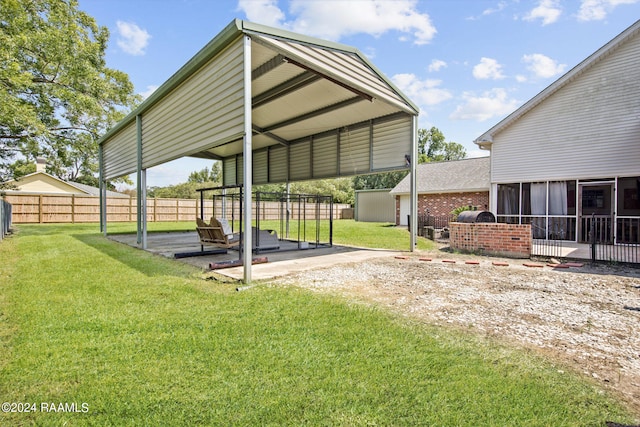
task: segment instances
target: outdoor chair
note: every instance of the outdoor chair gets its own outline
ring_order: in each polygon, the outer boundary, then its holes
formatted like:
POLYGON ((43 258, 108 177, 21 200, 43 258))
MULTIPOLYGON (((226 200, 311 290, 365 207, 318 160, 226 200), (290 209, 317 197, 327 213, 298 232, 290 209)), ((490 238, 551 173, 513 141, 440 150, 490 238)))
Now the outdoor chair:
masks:
POLYGON ((231 248, 239 245, 239 236, 232 234, 225 234, 225 230, 219 220, 212 218, 209 224, 199 218, 196 218, 197 225, 196 229, 201 244, 223 248, 231 248))

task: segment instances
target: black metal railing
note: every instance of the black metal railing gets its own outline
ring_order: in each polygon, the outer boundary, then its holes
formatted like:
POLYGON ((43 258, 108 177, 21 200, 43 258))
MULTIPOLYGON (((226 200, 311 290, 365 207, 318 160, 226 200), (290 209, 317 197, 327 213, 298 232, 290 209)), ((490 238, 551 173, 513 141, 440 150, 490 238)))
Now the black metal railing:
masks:
POLYGON ((549 233, 546 226, 546 221, 531 221, 532 245, 532 255, 548 258, 559 258, 563 257, 563 244, 564 238, 546 238, 547 236, 551 237, 552 236, 565 237, 564 233, 552 233, 549 229, 549 233))
POLYGON ((591 259, 593 262, 600 261, 615 263, 640 264, 640 237, 638 229, 640 225, 640 218, 618 218, 616 221, 615 233, 616 239, 615 243, 613 238, 614 234, 612 217, 591 215, 591 217, 583 218, 583 232, 586 232, 587 241, 590 246, 591 259))
POLYGON ((453 221, 455 217, 452 215, 448 215, 436 216, 427 213, 423 214, 418 214, 417 219, 417 234, 420 236, 433 239, 436 237, 443 238, 448 238, 446 231, 443 234, 443 230, 445 230, 449 227, 449 223, 453 221))

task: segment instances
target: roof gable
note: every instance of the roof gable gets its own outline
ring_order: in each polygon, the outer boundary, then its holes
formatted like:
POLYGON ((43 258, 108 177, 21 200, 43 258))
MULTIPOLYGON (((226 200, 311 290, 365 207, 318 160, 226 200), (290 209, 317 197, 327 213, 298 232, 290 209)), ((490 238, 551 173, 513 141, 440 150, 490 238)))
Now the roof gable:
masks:
POLYGON ((413 139, 413 121, 419 109, 355 48, 238 20, 230 24, 136 109, 100 139, 102 178, 108 180, 186 156, 222 160, 224 185, 242 184, 245 178, 245 156, 247 148, 251 150, 251 180, 256 184, 325 178, 406 169, 405 156, 411 154, 413 139), (251 135, 249 148, 245 143, 248 131, 251 135))
POLYGON ((86 194, 86 192, 75 186, 65 181, 44 172, 36 172, 24 176, 17 180, 8 181, 12 184, 16 185, 21 192, 38 193, 49 193, 72 194, 86 194))
MULTIPOLYGON (((79 183, 65 181, 61 179, 41 171, 26 175, 17 180, 11 180, 7 182, 14 185, 19 188, 16 190, 7 190, 8 193, 52 194, 67 194, 99 196, 99 188, 79 183)), ((107 191, 107 197, 129 197, 128 195, 111 191, 107 191)))
MULTIPOLYGON (((417 193, 422 194, 451 193, 485 191, 489 191, 490 185, 490 157, 483 157, 481 158, 475 158, 444 162, 425 163, 417 165, 416 170, 417 175, 416 179, 417 193)), ((410 177, 408 174, 395 188, 391 190, 391 194, 410 194, 410 177)))

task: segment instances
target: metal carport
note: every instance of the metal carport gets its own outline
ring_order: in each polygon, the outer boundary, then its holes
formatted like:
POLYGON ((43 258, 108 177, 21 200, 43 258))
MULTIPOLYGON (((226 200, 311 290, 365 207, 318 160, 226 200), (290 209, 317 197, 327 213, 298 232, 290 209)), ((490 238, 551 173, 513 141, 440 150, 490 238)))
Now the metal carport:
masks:
MULTIPOLYGON (((186 156, 222 160, 224 185, 242 184, 244 188, 244 208, 245 247, 251 247, 251 184, 273 183, 364 174, 410 168, 414 178, 417 146, 417 107, 404 95, 355 48, 235 19, 136 109, 104 135, 99 142, 101 198, 101 229, 106 235, 106 181, 136 172, 138 185, 138 244, 146 248, 146 169, 186 156)), ((244 251, 244 275, 246 283, 251 281, 251 251, 244 251)), ((415 194, 415 179, 412 179, 412 213, 416 211, 415 194)), ((411 232, 410 251, 415 247, 415 234, 411 232)))

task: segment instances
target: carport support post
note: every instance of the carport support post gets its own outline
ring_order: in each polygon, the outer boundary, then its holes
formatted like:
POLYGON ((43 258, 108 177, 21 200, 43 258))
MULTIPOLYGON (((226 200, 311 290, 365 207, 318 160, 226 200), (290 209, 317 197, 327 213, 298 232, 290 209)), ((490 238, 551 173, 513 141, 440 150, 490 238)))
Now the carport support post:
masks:
POLYGON ((243 248, 244 283, 251 283, 252 253, 252 152, 252 94, 251 87, 252 83, 251 78, 251 38, 245 34, 244 39, 244 58, 243 62, 244 80, 244 125, 243 158, 244 216, 244 233, 242 241, 243 248))
POLYGON ((146 169, 142 169, 142 117, 139 115, 136 116, 137 138, 137 242, 143 249, 147 249, 147 225, 146 216, 147 208, 146 201, 147 197, 146 190, 146 169))
POLYGON ((415 251, 417 230, 417 182, 416 171, 418 158, 417 157, 417 117, 415 114, 412 118, 412 133, 410 165, 410 245, 410 250, 411 252, 415 251))
POLYGON ((107 234, 107 220, 106 197, 106 183, 104 179, 104 175, 103 168, 104 170, 103 159, 103 148, 100 144, 98 149, 99 167, 99 189, 100 219, 100 230, 106 238, 107 234))

